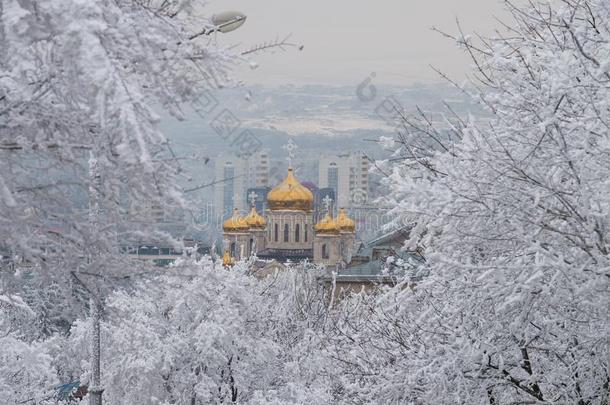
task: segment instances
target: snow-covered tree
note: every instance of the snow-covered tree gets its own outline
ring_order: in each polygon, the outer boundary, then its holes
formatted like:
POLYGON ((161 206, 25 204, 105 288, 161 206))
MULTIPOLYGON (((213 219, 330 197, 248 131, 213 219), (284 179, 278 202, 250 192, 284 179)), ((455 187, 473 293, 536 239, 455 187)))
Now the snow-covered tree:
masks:
POLYGON ((404 117, 404 129, 396 138, 395 156, 403 158, 391 168, 388 182, 398 219, 418 222, 406 247, 425 247, 430 274, 412 290, 395 291, 383 301, 371 332, 350 346, 362 355, 366 341, 387 336, 388 354, 372 359, 373 370, 382 366, 386 380, 373 382, 371 394, 383 395, 385 402, 419 400, 425 403, 561 403, 600 404, 609 402, 610 315, 610 233, 610 4, 604 0, 567 0, 559 2, 534 2, 523 9, 506 2, 515 19, 505 26, 506 34, 476 42, 463 34, 454 39, 474 58, 475 78, 464 89, 490 113, 486 119, 462 118, 450 112, 443 130, 426 117, 404 117))
POLYGON ((212 91, 227 80, 224 74, 226 64, 235 59, 235 55, 210 46, 199 33, 211 24, 200 17, 205 1, 80 1, 40 2, 28 0, 7 0, 0 4, 0 176, 0 250, 9 257, 10 271, 4 265, 0 276, 14 277, 12 281, 0 280, 0 292, 16 285, 15 278, 36 274, 40 281, 64 287, 83 282, 87 288, 100 283, 95 274, 100 273, 107 277, 130 270, 130 265, 118 253, 117 241, 140 230, 125 222, 127 207, 154 203, 164 207, 184 206, 178 183, 182 173, 163 134, 157 129, 158 117, 152 108, 163 108, 180 117, 182 104, 195 103, 206 92, 212 91))
POLYGON ((197 1, 136 2, 132 1, 84 3, 77 1, 44 3, 11 0, 2 3, 1 36, 0 124, 2 212, 2 245, 16 248, 29 259, 42 255, 41 246, 67 249, 79 247, 81 251, 103 239, 83 234, 87 231, 77 224, 76 212, 88 207, 89 187, 100 187, 101 211, 116 222, 121 204, 132 199, 139 202, 146 198, 154 200, 179 200, 175 180, 178 170, 168 158, 167 140, 156 128, 158 119, 151 107, 156 104, 177 113, 182 102, 193 101, 211 86, 207 78, 221 69, 225 56, 188 38, 194 28, 188 12, 203 6, 197 1), (95 155, 97 174, 104 180, 98 185, 92 183, 88 167, 89 154, 92 150, 95 155))
POLYGON ((52 363, 52 358, 44 342, 25 340, 19 330, 20 322, 14 322, 24 319, 31 322, 36 315, 19 296, 0 295, 0 403, 7 404, 21 404, 32 403, 44 405, 54 403, 55 394, 54 389, 58 381, 56 371, 52 363))
POLYGON ((218 48, 203 35, 213 24, 200 17, 206 2, 202 0, 37 1, 31 0, 9 0, 0 2, 0 255, 0 294, 10 295, 30 291, 24 297, 37 313, 32 323, 22 325, 20 339, 31 343, 42 334, 53 333, 84 309, 69 306, 90 300, 92 312, 100 306, 105 287, 114 285, 117 278, 133 272, 136 266, 119 253, 118 241, 143 231, 127 221, 127 207, 154 204, 165 208, 185 206, 179 185, 183 174, 166 138, 158 129, 159 118, 153 109, 164 109, 179 117, 184 103, 208 112, 209 93, 230 81, 225 74, 227 64, 235 62, 237 54, 218 48), (34 286, 42 286, 43 294, 34 293, 34 286))
MULTIPOLYGON (((242 263, 229 270, 204 258, 200 263, 180 263, 161 276, 141 282, 134 290, 113 293, 108 299, 105 321, 102 327, 105 344, 103 358, 105 397, 112 404, 200 404, 229 402, 246 403, 302 403, 308 399, 316 403, 329 403, 327 386, 313 383, 319 380, 317 364, 321 361, 309 345, 310 341, 318 342, 314 332, 323 323, 326 304, 315 278, 316 270, 299 268, 284 272, 263 280, 247 275, 247 267, 242 263)), ((82 352, 86 347, 90 330, 85 322, 77 322, 66 346, 71 354, 64 359, 74 371, 84 365, 82 380, 86 380, 89 368, 82 352)))

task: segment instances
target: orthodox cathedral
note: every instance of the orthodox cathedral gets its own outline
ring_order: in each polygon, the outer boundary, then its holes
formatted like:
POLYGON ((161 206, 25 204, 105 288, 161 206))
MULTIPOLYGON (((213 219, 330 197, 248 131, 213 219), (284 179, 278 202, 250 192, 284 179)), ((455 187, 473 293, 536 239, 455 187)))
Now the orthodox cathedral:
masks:
POLYGON ((355 222, 347 216, 344 209, 340 209, 336 218, 332 214, 330 201, 326 201, 326 215, 318 222, 314 224, 313 211, 314 198, 311 191, 297 180, 290 166, 287 175, 283 181, 269 192, 267 196, 268 210, 262 215, 257 212, 254 203, 248 215, 242 216, 236 208, 232 216, 223 223, 223 239, 225 249, 223 259, 224 265, 229 265, 237 259, 241 259, 254 254, 261 260, 274 260, 280 263, 308 260, 331 267, 344 265, 350 262, 355 246, 355 222))

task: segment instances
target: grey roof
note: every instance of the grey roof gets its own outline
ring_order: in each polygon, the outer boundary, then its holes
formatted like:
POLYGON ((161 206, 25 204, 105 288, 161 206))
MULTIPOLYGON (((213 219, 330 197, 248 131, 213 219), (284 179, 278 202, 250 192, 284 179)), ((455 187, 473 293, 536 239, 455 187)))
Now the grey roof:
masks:
POLYGON ((258 252, 257 256, 262 259, 275 259, 279 261, 283 261, 287 260, 296 261, 308 259, 313 259, 313 249, 265 249, 265 250, 258 252))
POLYGON ((400 240, 400 244, 406 240, 409 236, 410 232, 413 227, 412 225, 406 225, 401 227, 394 229, 366 242, 366 247, 374 247, 378 246, 383 245, 396 240, 400 240))
MULTIPOLYGON (((421 279, 425 274, 426 269, 424 265, 425 260, 421 255, 411 252, 402 252, 396 259, 402 259, 408 266, 398 266, 391 263, 387 263, 382 260, 373 260, 363 263, 348 265, 344 268, 340 269, 336 276, 336 281, 351 282, 369 282, 394 283, 400 278, 407 277, 412 280, 421 279)), ((333 275, 329 273, 321 278, 327 282, 332 280, 333 275)))
MULTIPOLYGON (((398 282, 398 278, 396 276, 379 274, 375 275, 361 275, 343 274, 339 274, 335 276, 335 281, 340 283, 343 282, 348 282, 374 284, 395 284, 398 282)), ((332 282, 334 277, 330 274, 319 277, 324 282, 332 282)))
POLYGON ((376 261, 368 261, 370 262, 355 265, 346 267, 345 269, 341 269, 339 273, 341 275, 378 275, 382 274, 383 263, 379 261, 375 260, 376 261))

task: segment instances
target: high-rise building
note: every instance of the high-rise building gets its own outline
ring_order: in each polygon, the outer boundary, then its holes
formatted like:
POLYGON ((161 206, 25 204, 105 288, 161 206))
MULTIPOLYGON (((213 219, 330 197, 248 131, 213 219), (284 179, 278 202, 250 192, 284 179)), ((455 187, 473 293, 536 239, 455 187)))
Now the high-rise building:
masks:
POLYGON ((163 206, 156 202, 148 201, 140 201, 136 204, 132 204, 129 208, 129 219, 132 221, 144 222, 149 223, 160 223, 165 222, 165 210, 163 206))
POLYGON ((368 202, 369 194, 369 170, 370 164, 368 159, 363 153, 352 153, 333 156, 324 156, 319 159, 319 188, 330 188, 334 190, 336 198, 335 205, 338 207, 356 207, 364 205, 368 202))
POLYGON ((215 161, 214 207, 216 214, 223 218, 227 218, 231 216, 234 208, 245 210, 250 205, 247 199, 247 188, 254 188, 267 187, 269 182, 269 159, 267 151, 259 151, 248 158, 233 156, 219 156, 215 161))
POLYGON ((142 222, 151 224, 154 223, 158 224, 163 223, 179 223, 184 221, 185 214, 182 208, 174 206, 163 205, 159 202, 155 201, 139 201, 136 203, 132 203, 126 212, 130 221, 142 222))

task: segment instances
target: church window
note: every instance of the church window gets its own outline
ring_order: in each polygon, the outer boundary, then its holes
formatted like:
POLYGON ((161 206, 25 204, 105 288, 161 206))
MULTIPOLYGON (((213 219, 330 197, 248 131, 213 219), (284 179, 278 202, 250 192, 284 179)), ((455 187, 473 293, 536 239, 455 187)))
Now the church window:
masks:
POLYGON ((307 224, 304 229, 304 242, 308 242, 308 231, 307 224))
POLYGON ((274 229, 274 241, 277 242, 279 238, 279 225, 277 224, 275 224, 274 229))
POLYGON ((289 226, 290 225, 286 224, 284 226, 284 239, 283 237, 284 242, 288 242, 289 240, 289 226))
POLYGON ((296 224, 295 229, 295 242, 300 242, 300 225, 298 224, 296 224))
POLYGON ((329 257, 328 249, 326 244, 322 244, 322 258, 324 259, 328 259, 329 257))

